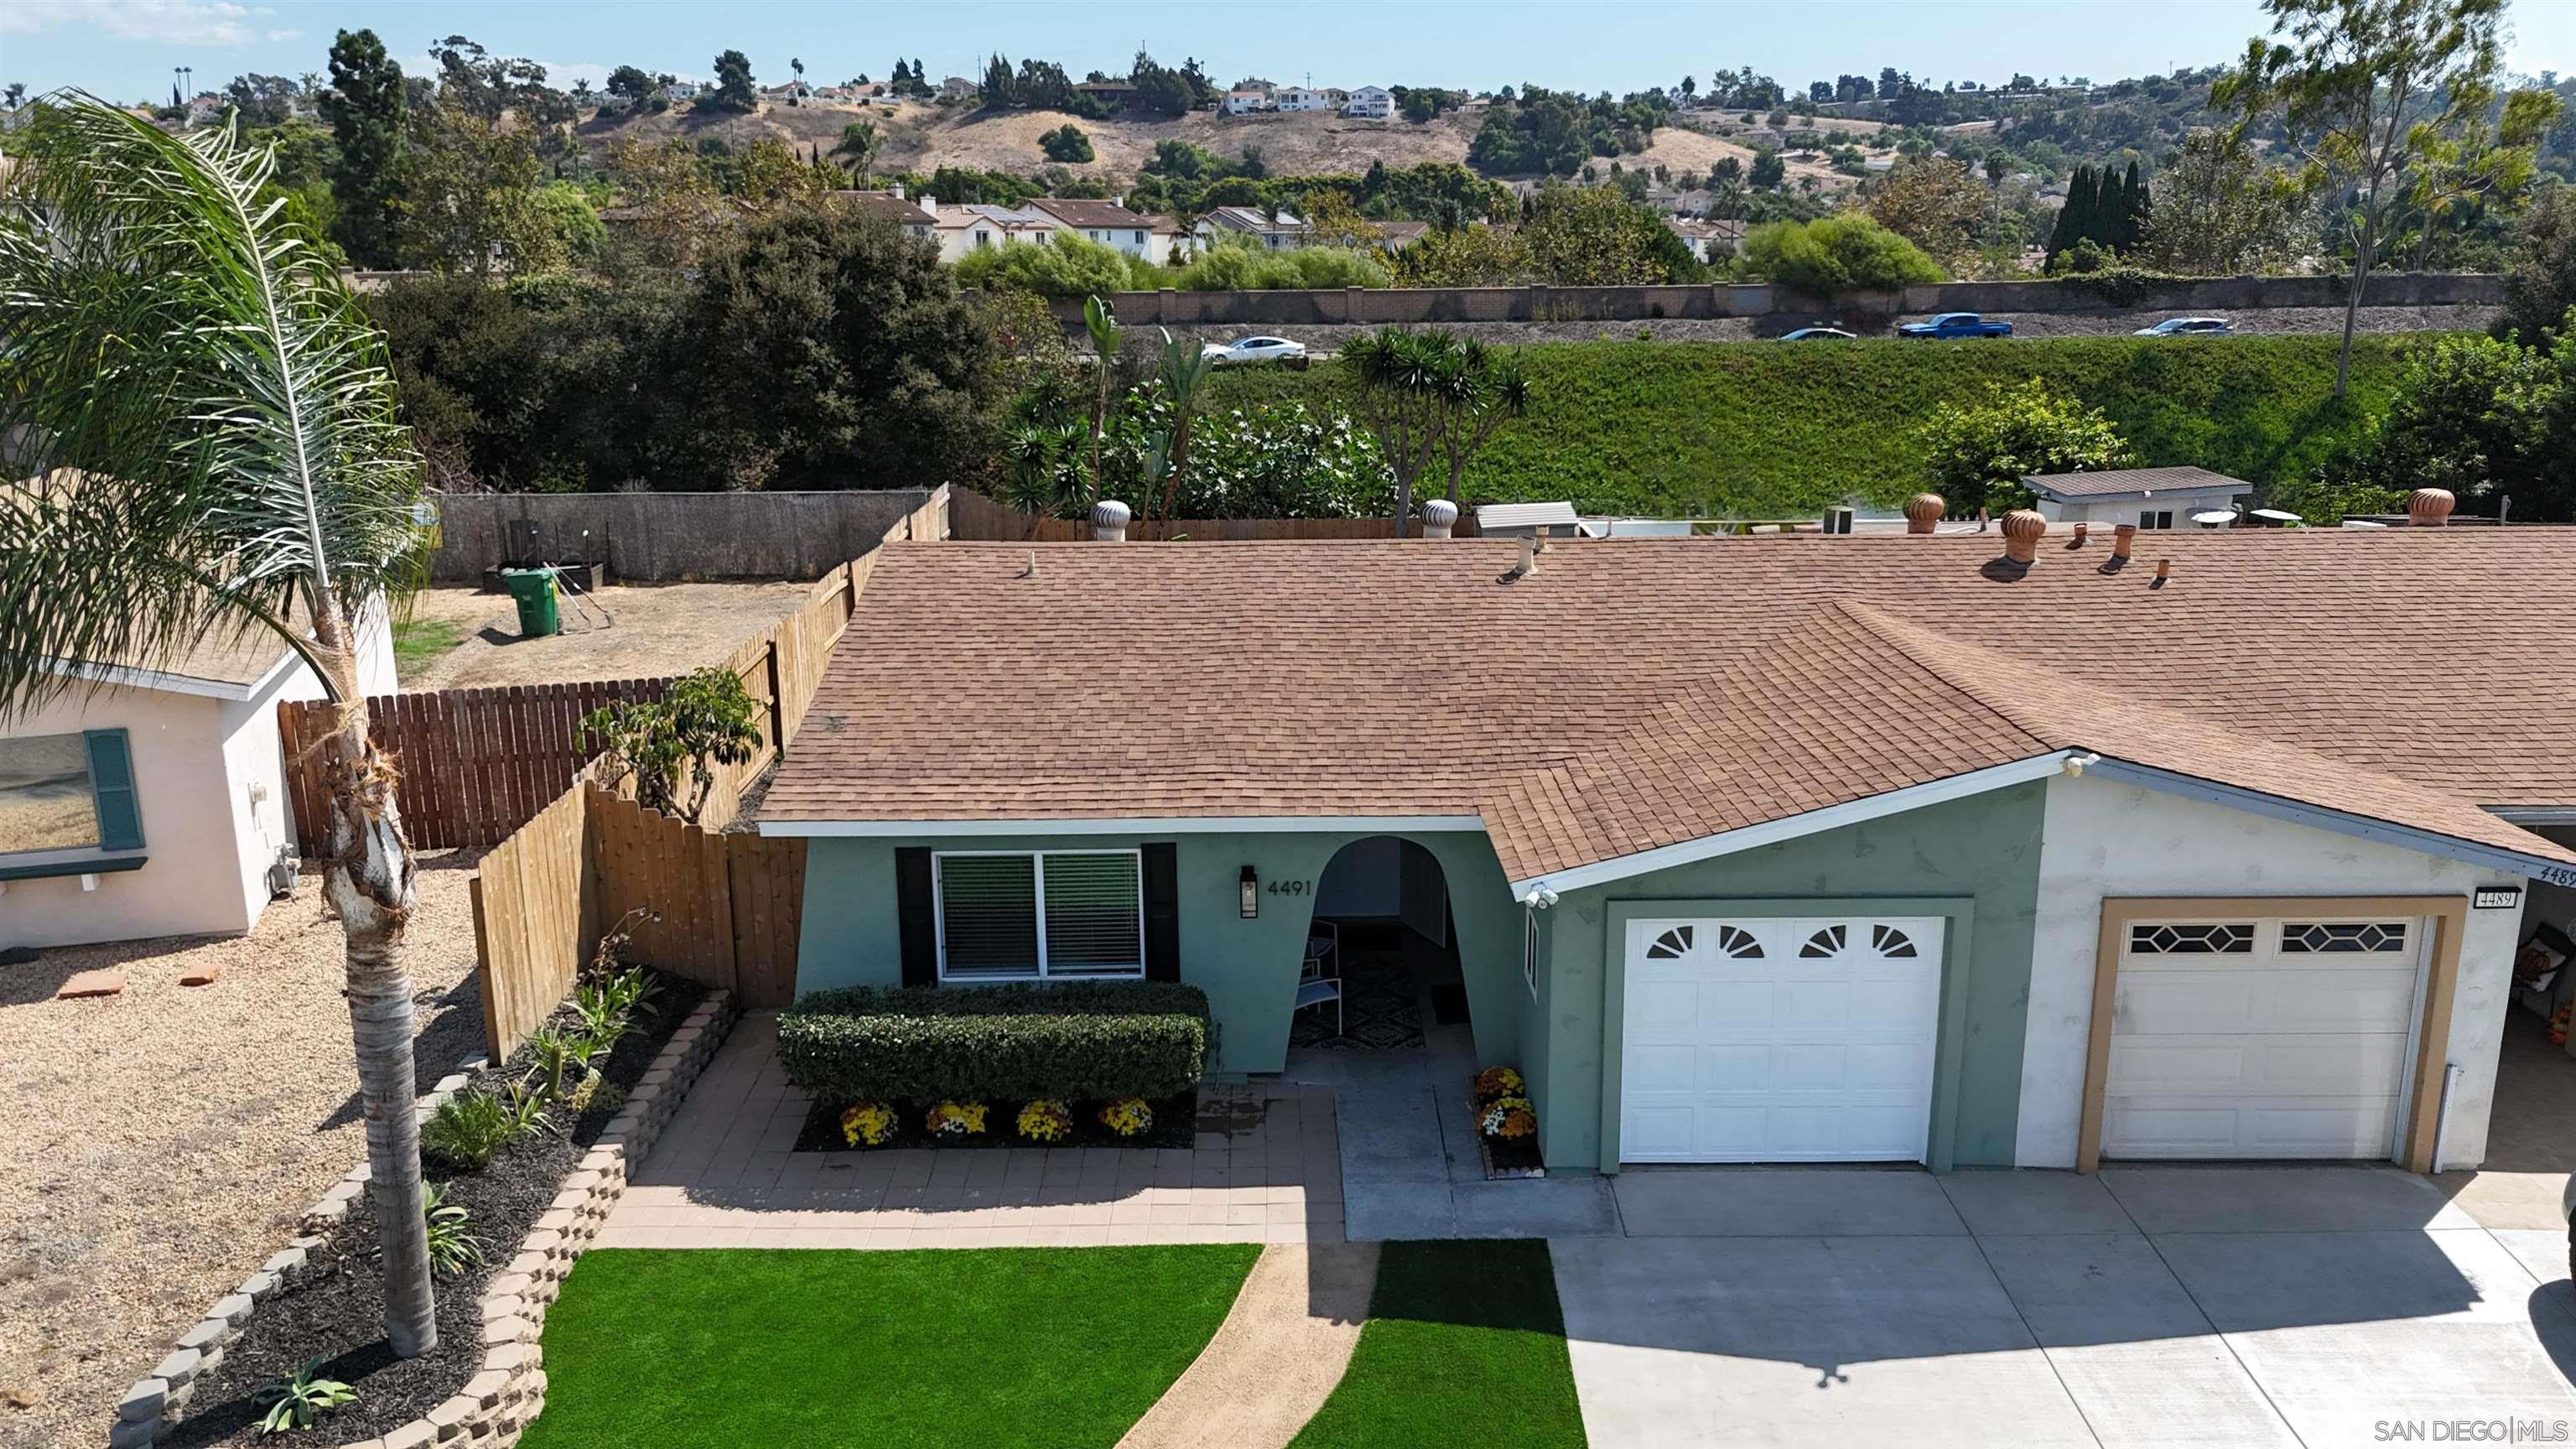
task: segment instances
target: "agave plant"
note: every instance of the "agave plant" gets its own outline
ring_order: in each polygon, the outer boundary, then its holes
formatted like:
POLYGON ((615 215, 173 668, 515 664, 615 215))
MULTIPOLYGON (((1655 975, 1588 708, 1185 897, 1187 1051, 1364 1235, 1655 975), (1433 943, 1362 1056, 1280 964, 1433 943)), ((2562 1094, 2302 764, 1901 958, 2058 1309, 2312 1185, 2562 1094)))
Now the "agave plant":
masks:
POLYGON ((348 1384, 319 1376, 324 1360, 318 1356, 302 1364, 291 1376, 268 1385, 261 1393, 269 1406, 259 1425, 261 1434, 275 1434, 311 1428, 321 1414, 355 1401, 359 1395, 348 1384))
POLYGON ((431 1261, 440 1273, 453 1273, 484 1260, 483 1241, 469 1231, 471 1219, 467 1208, 445 1202, 449 1184, 431 1185, 425 1196, 424 1224, 431 1261))
POLYGON ((437 1343, 414 1106, 412 995, 399 948, 414 898, 414 860, 396 808, 394 765, 373 749, 353 638, 418 573, 420 457, 397 417, 384 345, 310 235, 264 194, 273 156, 218 126, 174 136, 89 96, 66 92, 38 103, 32 123, 8 137, 13 166, 0 186, 0 326, 9 364, 0 374, 0 436, 12 439, 14 476, 44 475, 35 487, 0 488, 0 718, 101 686, 103 671, 60 667, 63 660, 164 665, 208 639, 270 633, 304 659, 340 712, 321 749, 329 791, 324 898, 344 926, 346 979, 386 1277, 386 1332, 396 1355, 416 1356, 437 1343))

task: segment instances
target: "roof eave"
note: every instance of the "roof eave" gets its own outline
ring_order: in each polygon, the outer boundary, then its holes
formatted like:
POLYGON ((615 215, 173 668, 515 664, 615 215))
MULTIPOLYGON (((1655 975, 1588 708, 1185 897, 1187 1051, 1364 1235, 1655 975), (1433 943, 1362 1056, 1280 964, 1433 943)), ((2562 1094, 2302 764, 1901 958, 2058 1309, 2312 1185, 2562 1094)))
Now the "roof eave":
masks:
POLYGON ((1348 832, 1371 833, 1485 831, 1484 817, 1476 814, 1384 815, 1326 815, 1124 816, 914 819, 761 819, 756 826, 760 835, 772 837, 844 838, 1053 836, 1057 835, 1348 832))

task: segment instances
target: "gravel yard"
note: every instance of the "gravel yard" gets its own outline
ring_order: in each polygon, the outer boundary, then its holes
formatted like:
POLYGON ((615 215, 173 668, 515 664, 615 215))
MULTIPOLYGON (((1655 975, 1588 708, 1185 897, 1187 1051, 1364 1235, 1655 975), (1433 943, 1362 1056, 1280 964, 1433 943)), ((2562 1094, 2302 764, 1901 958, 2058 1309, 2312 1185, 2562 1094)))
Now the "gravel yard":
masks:
MULTIPOLYGON (((164 1356, 176 1336, 293 1235, 297 1215, 365 1154, 341 979, 341 932, 317 899, 318 876, 308 873, 294 898, 271 905, 247 938, 178 938, 47 950, 35 964, 0 967, 0 1444, 13 1448, 101 1442, 119 1394, 164 1356), (51 999, 64 977, 91 967, 117 967, 128 979, 122 996, 68 1002, 51 999), (210 964, 222 969, 212 986, 181 988, 181 972, 210 964)), ((477 851, 425 855, 408 949, 422 1029, 417 1055, 424 1085, 482 1050, 468 882, 477 851)))
POLYGON ((809 581, 610 586, 594 594, 561 601, 562 634, 538 639, 521 639, 512 598, 467 587, 438 587, 413 596, 408 619, 458 623, 464 636, 457 648, 401 678, 405 691, 549 683, 563 680, 656 677, 718 662, 799 606, 815 586, 809 581))

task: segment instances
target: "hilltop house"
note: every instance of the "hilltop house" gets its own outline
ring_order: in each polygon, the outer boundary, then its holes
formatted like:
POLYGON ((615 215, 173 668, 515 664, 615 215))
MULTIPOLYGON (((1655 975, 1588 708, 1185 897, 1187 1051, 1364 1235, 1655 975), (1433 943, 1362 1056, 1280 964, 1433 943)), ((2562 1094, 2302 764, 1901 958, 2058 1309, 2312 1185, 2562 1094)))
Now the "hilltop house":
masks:
POLYGON ((1480 1060, 1523 1071, 1551 1170, 1675 1162, 1854 1161, 2089 1169, 2109 1159, 2392 1160, 2418 1171, 2482 1161, 2517 944, 2576 913, 2576 707, 2560 660, 2530 646, 2576 617, 2571 528, 2179 532, 2135 560, 2019 512, 1997 533, 1539 540, 887 545, 755 824, 807 842, 798 987, 1142 978, 1201 986, 1220 1025, 1220 1072, 1281 1071, 1317 924, 1353 909, 1324 893, 1364 861, 1408 947, 1405 989, 1454 1002, 1480 1060), (1032 623, 1110 616, 1156 648, 1152 669, 1109 662, 1032 623))
POLYGON ((1229 240, 1270 250, 1296 249, 1308 245, 1310 225, 1292 213, 1282 210, 1275 217, 1257 207, 1223 206, 1211 209, 1200 220, 1196 234, 1201 245, 1216 245, 1229 240))
POLYGON ((1291 86, 1276 92, 1273 98, 1275 109, 1282 112, 1326 111, 1332 108, 1332 101, 1326 92, 1302 86, 1291 86))
POLYGON ((1027 213, 1060 229, 1117 249, 1127 254, 1154 260, 1154 219, 1128 210, 1118 200, 1108 200, 1041 197, 1028 202, 1027 213))
POLYGON ((1355 118, 1387 119, 1395 116, 1396 110, 1393 94, 1384 87, 1365 85, 1352 90, 1341 109, 1343 115, 1355 118))
POLYGON ((1271 93, 1265 89, 1237 88, 1228 92, 1219 107, 1226 115, 1242 115, 1273 109, 1271 93))
POLYGON ((2022 480, 2035 493, 2037 511, 2054 522, 2087 522, 2100 526, 2131 524, 2147 529, 2166 529, 2191 525, 2195 513, 2233 513, 2240 500, 2254 493, 2254 484, 2196 467, 2163 467, 2049 475, 2031 475, 2022 480))

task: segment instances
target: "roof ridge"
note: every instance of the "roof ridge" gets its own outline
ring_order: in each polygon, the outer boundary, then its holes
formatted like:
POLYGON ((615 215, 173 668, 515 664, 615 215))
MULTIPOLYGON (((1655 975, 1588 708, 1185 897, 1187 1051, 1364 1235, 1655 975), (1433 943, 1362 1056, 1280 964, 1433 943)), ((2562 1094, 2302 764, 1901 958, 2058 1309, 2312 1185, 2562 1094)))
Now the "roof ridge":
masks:
MULTIPOLYGON (((2068 748, 2068 742, 2054 737, 2019 701, 1994 699, 1976 680, 1963 677, 1923 649, 1927 640, 1949 647, 1969 651, 2004 667, 2008 662, 1981 646, 1935 634, 1860 601, 1842 598, 1830 606, 1893 648, 1932 677, 2046 749, 2068 748)), ((2047 666, 2013 663, 2009 667, 2036 671, 2072 687, 2085 687, 2047 666)))

